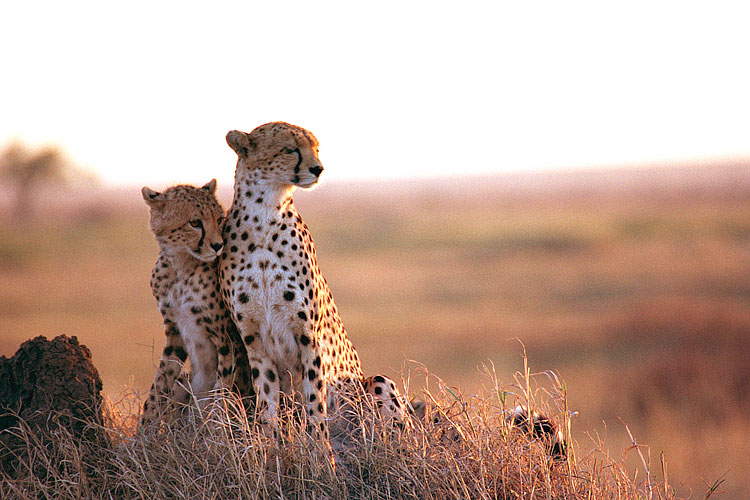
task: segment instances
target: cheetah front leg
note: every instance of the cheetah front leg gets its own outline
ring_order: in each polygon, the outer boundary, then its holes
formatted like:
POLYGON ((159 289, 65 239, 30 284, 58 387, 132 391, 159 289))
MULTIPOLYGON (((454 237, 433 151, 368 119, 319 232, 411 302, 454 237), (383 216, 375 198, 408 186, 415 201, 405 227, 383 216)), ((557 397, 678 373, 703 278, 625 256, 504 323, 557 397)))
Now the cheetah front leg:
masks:
POLYGON ((267 434, 275 433, 278 409, 280 398, 280 378, 275 366, 263 348, 260 338, 260 323, 246 316, 238 326, 242 342, 247 352, 247 360, 250 370, 250 378, 256 399, 255 415, 260 416, 260 422, 267 434))
POLYGON ((331 464, 335 469, 335 461, 330 441, 330 435, 328 417, 328 377, 326 371, 327 367, 322 361, 319 345, 308 328, 301 328, 302 332, 296 337, 300 340, 301 350, 300 357, 302 368, 302 394, 305 400, 305 405, 307 413, 308 430, 315 441, 322 446, 331 464))
POLYGON ((141 419, 141 426, 156 420, 158 416, 173 409, 173 398, 176 394, 179 402, 183 402, 185 389, 179 385, 177 381, 182 371, 187 354, 181 335, 175 324, 170 320, 165 320, 165 344, 157 371, 154 378, 148 397, 143 406, 143 413, 141 419))
POLYGON ((251 368, 248 360, 247 351, 241 338, 238 329, 232 320, 228 319, 227 329, 230 345, 230 353, 232 357, 232 367, 231 386, 234 391, 242 397, 246 404, 250 402, 244 398, 255 399, 256 392, 251 381, 251 368))
POLYGON ((191 386, 193 393, 201 408, 207 404, 206 396, 217 386, 218 353, 214 341, 215 335, 211 335, 197 325, 187 324, 182 331, 184 340, 191 362, 191 386))
POLYGON ((236 370, 235 363, 236 358, 233 342, 223 325, 217 332, 212 331, 208 337, 213 345, 213 350, 217 353, 216 370, 216 381, 214 387, 215 390, 230 390, 234 387, 235 383, 234 379, 236 370))

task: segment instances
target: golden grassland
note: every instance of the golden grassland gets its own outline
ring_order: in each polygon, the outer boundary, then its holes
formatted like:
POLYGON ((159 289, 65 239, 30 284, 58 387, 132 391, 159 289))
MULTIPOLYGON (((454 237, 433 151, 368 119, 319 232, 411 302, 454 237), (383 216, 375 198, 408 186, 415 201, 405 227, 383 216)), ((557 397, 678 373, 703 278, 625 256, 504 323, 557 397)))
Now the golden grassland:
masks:
MULTIPOLYGON (((579 458, 574 452, 550 457, 547 442, 532 437, 511 422, 508 394, 493 377, 494 392, 466 398, 447 388, 435 393, 425 392, 432 418, 413 421, 413 425, 400 431, 377 420, 375 409, 367 403, 353 406, 356 425, 340 427, 333 441, 337 450, 335 471, 321 449, 295 417, 292 406, 282 412, 277 438, 270 439, 253 423, 236 397, 219 397, 200 411, 196 407, 168 425, 136 432, 132 415, 139 401, 131 394, 105 408, 103 421, 89 426, 89 434, 108 437, 77 438, 51 418, 52 438, 44 442, 22 420, 14 431, 28 443, 21 465, 8 474, 0 475, 0 491, 5 499, 22 500, 42 498, 70 499, 91 498, 143 499, 180 498, 248 499, 299 498, 406 500, 557 498, 578 499, 674 499, 675 491, 667 483, 654 480, 644 457, 642 478, 632 477, 620 460, 610 458, 600 447, 579 458)), ((543 410, 531 373, 517 373, 516 383, 506 388, 514 389, 525 404, 543 410)))
MULTIPOLYGON (((718 479, 725 498, 741 498, 750 488, 747 436, 750 432, 750 371, 746 348, 750 340, 750 191, 747 170, 732 170, 729 183, 710 178, 654 182, 654 175, 591 183, 591 176, 553 181, 541 176, 527 180, 522 189, 510 182, 438 182, 366 186, 334 184, 296 195, 297 204, 317 243, 319 260, 367 374, 382 373, 405 380, 409 396, 419 395, 425 384, 421 365, 465 397, 494 389, 482 372, 492 366, 498 379, 508 381, 522 367, 524 346, 533 372, 555 371, 565 389, 572 416, 572 434, 579 457, 604 443, 611 454, 625 456, 621 467, 632 478, 643 466, 625 430, 624 421, 638 442, 650 445, 652 472, 659 477, 660 452, 666 456, 670 483, 680 496, 698 498, 718 479)), ((36 336, 75 335, 90 348, 109 397, 116 400, 125 389, 147 390, 162 346, 161 320, 149 290, 148 277, 158 249, 147 227, 148 213, 137 190, 47 206, 33 222, 18 223, 5 219, 0 227, 0 354, 12 355, 23 340, 36 336)), ((538 384, 553 393, 559 389, 553 377, 538 376, 538 384)), ((563 408, 552 397, 553 413, 564 419, 563 408)))

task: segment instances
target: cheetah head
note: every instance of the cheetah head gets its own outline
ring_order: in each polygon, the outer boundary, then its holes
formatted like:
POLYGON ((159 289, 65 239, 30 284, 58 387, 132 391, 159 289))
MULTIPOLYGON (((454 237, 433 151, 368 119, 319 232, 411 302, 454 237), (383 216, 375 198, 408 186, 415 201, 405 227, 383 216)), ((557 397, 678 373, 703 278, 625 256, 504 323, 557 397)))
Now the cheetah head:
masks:
POLYGON ((318 156, 318 141, 312 133, 300 127, 283 122, 272 122, 258 127, 249 134, 235 130, 229 132, 226 137, 228 145, 239 155, 237 170, 254 170, 259 177, 267 182, 281 186, 296 186, 308 188, 316 184, 323 169, 318 156))
POLYGON ((210 262, 215 260, 223 250, 222 228, 224 221, 224 211, 215 196, 216 180, 214 179, 200 188, 184 185, 173 186, 162 193, 154 191, 147 187, 142 188, 142 196, 150 208, 150 226, 159 244, 160 248, 175 256, 186 253, 203 262, 210 262))

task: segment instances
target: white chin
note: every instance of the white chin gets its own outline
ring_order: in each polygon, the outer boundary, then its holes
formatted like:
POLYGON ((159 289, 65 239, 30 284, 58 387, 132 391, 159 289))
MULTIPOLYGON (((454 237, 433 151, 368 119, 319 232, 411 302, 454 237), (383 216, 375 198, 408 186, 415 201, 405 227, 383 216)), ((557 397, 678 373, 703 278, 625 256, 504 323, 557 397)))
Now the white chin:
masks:
POLYGON ((193 255, 200 261, 209 263, 214 261, 218 256, 217 254, 211 255, 193 255))
POLYGON ((308 188, 313 186, 318 183, 318 179, 314 179, 314 180, 307 182, 303 182, 301 181, 296 184, 299 187, 304 188, 308 188))

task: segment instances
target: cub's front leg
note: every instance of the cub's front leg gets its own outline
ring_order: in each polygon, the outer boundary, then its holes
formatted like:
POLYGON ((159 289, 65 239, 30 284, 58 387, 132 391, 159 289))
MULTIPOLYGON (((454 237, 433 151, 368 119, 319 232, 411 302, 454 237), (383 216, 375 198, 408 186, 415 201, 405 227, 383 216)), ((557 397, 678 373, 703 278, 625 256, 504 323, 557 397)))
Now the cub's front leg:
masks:
POLYGON ((174 410, 173 403, 185 403, 184 390, 177 381, 181 375, 182 369, 187 358, 187 352, 179 330, 171 319, 165 319, 165 344, 157 371, 147 399, 144 403, 141 421, 142 425, 153 422, 160 414, 174 410), (178 401, 173 401, 176 396, 178 401))
POLYGON ((208 333, 203 325, 193 321, 183 321, 181 325, 181 332, 191 363, 192 372, 191 377, 191 386, 195 397, 202 408, 207 404, 206 396, 216 387, 217 381, 218 354, 216 346, 216 336, 208 333))

